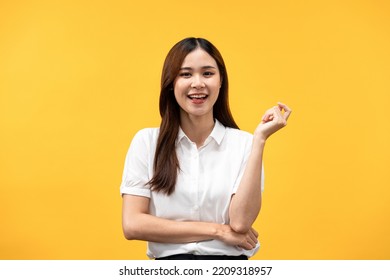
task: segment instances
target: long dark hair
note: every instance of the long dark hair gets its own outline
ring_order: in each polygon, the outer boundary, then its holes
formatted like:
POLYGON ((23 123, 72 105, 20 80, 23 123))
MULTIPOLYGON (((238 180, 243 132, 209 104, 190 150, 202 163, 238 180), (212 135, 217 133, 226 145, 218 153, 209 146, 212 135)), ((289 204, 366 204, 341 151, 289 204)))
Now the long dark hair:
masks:
POLYGON ((213 116, 225 126, 239 129, 234 120, 230 111, 228 99, 228 78, 225 65, 222 57, 220 53, 214 45, 206 39, 190 37, 183 40, 174 45, 167 55, 164 63, 162 72, 159 105, 160 114, 162 119, 157 144, 154 161, 154 176, 148 183, 153 191, 160 191, 168 195, 172 194, 175 188, 178 173, 180 168, 176 152, 176 141, 180 124, 180 108, 175 98, 173 90, 174 86, 174 82, 180 70, 181 65, 188 54, 198 48, 202 49, 215 59, 221 76, 221 86, 219 94, 213 109, 213 116))

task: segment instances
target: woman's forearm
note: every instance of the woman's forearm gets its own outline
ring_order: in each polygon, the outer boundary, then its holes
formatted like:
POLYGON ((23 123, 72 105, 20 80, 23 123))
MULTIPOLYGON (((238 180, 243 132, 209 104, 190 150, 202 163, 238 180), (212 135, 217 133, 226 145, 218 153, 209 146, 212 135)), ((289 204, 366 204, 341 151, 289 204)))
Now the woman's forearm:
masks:
POLYGON ((123 220, 123 229, 125 237, 130 240, 141 240, 162 243, 185 243, 216 239, 219 232, 218 226, 217 224, 202 222, 180 221, 176 221, 164 219, 148 214, 137 214, 132 217, 131 220, 123 220))
POLYGON ((149 207, 150 199, 146 197, 130 195, 123 195, 122 218, 122 225, 124 234, 127 239, 132 239, 141 240, 164 243, 182 243, 193 242, 212 239, 216 237, 218 228, 216 224, 201 223, 195 222, 182 222, 165 219, 151 215, 149 212, 149 207))
POLYGON ((261 207, 261 202, 262 198, 261 189, 262 163, 263 153, 265 142, 262 138, 254 136, 252 148, 247 164, 237 192, 233 195, 229 209, 230 225, 234 231, 242 233, 242 232, 246 232, 251 228, 253 223, 256 219, 261 207))

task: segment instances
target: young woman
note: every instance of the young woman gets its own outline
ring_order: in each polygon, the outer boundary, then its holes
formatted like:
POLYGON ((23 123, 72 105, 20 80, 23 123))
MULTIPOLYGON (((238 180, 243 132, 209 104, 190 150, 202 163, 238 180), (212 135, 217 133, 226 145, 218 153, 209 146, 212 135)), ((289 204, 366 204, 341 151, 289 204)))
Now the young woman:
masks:
POLYGON ((160 97, 160 112, 162 119, 160 127, 143 129, 136 134, 132 141, 126 158, 121 191, 123 198, 123 230, 126 238, 148 241, 147 255, 151 258, 162 259, 247 259, 255 254, 259 247, 258 234, 252 226, 261 208, 263 175, 262 168, 262 160, 265 143, 268 137, 286 125, 291 110, 285 105, 280 103, 267 111, 253 134, 239 130, 230 112, 228 101, 228 78, 224 62, 218 50, 207 40, 200 38, 187 38, 177 43, 169 52, 163 66, 160 97))

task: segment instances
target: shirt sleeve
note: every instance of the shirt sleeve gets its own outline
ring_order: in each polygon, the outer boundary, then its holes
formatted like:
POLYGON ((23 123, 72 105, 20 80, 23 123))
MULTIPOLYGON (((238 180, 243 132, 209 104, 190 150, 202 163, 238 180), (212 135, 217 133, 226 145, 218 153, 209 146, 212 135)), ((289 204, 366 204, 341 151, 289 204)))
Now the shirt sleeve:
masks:
MULTIPOLYGON (((244 153, 243 160, 240 167, 239 173, 234 186, 232 194, 235 194, 239 186, 245 170, 249 157, 252 147, 252 137, 249 142, 246 143, 244 153)), ((263 162, 261 169, 262 167, 261 182, 261 190, 263 193, 264 189, 264 164, 263 162)))
POLYGON ((128 194, 147 197, 151 197, 151 192, 148 184, 146 183, 150 180, 149 175, 149 171, 151 163, 150 162, 151 144, 150 133, 147 132, 149 131, 145 129, 138 132, 134 137, 131 143, 126 156, 120 191, 121 194, 128 194))

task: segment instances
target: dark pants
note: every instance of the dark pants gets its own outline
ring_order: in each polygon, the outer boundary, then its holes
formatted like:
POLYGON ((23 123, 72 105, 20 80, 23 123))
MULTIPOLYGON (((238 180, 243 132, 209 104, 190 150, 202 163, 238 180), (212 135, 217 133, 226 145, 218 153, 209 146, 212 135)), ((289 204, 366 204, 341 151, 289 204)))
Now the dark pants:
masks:
POLYGON ((158 258, 154 259, 157 260, 248 260, 248 257, 244 255, 237 256, 217 255, 202 255, 184 254, 176 254, 178 255, 174 255, 158 258))

